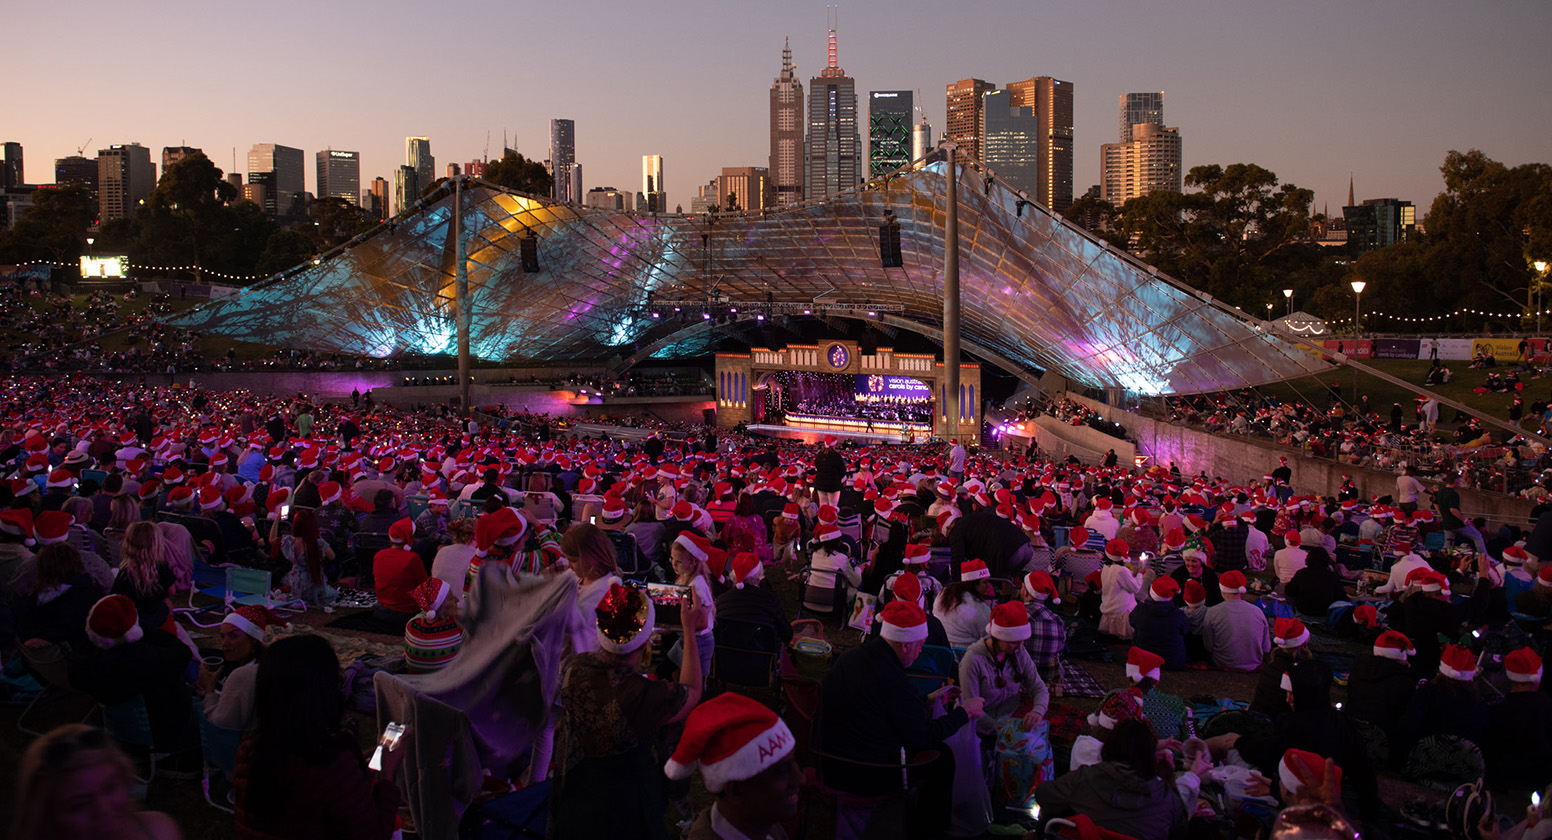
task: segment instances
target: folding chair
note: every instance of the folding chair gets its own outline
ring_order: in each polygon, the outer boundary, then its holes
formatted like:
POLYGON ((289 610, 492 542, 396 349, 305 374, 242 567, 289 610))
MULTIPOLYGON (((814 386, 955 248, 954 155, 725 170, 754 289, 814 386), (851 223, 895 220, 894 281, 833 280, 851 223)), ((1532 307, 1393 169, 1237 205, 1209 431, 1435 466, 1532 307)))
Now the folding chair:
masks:
POLYGON ((811 583, 812 569, 806 568, 799 575, 801 595, 796 618, 801 618, 804 610, 820 615, 833 615, 844 612, 846 605, 842 596, 844 591, 845 579, 840 573, 834 573, 835 581, 831 587, 818 586, 811 583))
POLYGON ((414 495, 406 497, 406 504, 409 518, 413 521, 418 519, 421 513, 425 511, 429 504, 429 496, 425 495, 414 495))
POLYGON ((945 647, 928 645, 923 647, 917 658, 907 670, 907 675, 920 694, 924 696, 945 686, 954 679, 956 668, 956 658, 952 649, 945 647))
POLYGON ((655 566, 641 550, 634 535, 624 531, 605 531, 616 550, 617 573, 625 580, 640 582, 645 581, 655 566))
POLYGON ((237 567, 224 567, 225 578, 223 586, 200 590, 197 579, 190 593, 190 608, 177 610, 198 627, 215 627, 236 605, 260 605, 270 610, 302 613, 306 611, 306 602, 298 598, 278 603, 273 600, 271 586, 271 575, 270 571, 237 567), (202 595, 223 600, 221 617, 210 623, 203 622, 196 616, 211 610, 193 607, 192 598, 195 591, 202 595))
POLYGON ((244 731, 219 726, 207 720, 200 701, 196 698, 193 702, 194 713, 198 722, 202 757, 202 789, 206 804, 231 814, 234 809, 218 803, 211 798, 212 770, 224 774, 229 785, 235 780, 235 766, 238 749, 244 736, 244 731))
POLYGON ((761 623, 730 618, 720 618, 713 631, 715 643, 710 677, 720 682, 749 687, 780 688, 780 659, 781 645, 773 627, 761 623))

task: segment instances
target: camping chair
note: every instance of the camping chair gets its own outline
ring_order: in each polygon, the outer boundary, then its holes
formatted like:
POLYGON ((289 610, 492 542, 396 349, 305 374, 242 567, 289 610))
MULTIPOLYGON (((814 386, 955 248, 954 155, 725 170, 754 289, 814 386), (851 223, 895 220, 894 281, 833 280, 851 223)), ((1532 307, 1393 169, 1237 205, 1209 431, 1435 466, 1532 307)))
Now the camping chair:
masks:
POLYGON ((860 545, 862 538, 862 521, 861 516, 850 508, 850 506, 839 510, 836 524, 844 534, 860 545))
POLYGON ((233 783, 238 749, 244 736, 244 731, 219 726, 209 721, 204 714, 202 704, 198 699, 193 699, 193 707, 199 728, 202 759, 202 788, 205 801, 211 806, 231 814, 234 809, 218 803, 211 798, 212 771, 218 771, 224 775, 229 785, 233 783))
POLYGON ((172 751, 160 750, 155 742, 144 697, 139 695, 121 703, 101 706, 105 731, 122 745, 146 749, 150 769, 145 777, 136 777, 139 782, 148 786, 155 777, 158 762, 177 754, 172 751))
POLYGON ((801 597, 798 606, 797 618, 801 618, 805 609, 812 613, 825 616, 843 614, 847 607, 844 597, 845 579, 840 573, 834 573, 835 581, 832 587, 823 587, 810 583, 813 570, 806 567, 799 575, 801 597))
POLYGON ((956 659, 952 649, 940 646, 926 645, 911 666, 907 668, 907 676, 920 694, 925 695, 942 688, 954 680, 956 673, 956 659))
POLYGON ((623 579, 636 582, 644 582, 653 570, 654 565, 641 550, 634 535, 625 531, 604 531, 616 549, 617 572, 623 579))
POLYGON ((839 756, 827 751, 822 741, 822 715, 823 703, 822 697, 814 718, 810 742, 814 755, 819 759, 816 780, 821 795, 835 803, 837 820, 835 834, 837 838, 861 838, 860 827, 867 826, 872 836, 905 836, 905 822, 912 785, 908 778, 911 770, 925 767, 938 759, 939 753, 930 749, 905 760, 902 750, 902 760, 884 763, 862 761, 839 756), (825 779, 827 766, 832 772, 841 767, 876 770, 889 773, 892 779, 899 779, 899 788, 878 796, 865 796, 846 792, 828 784, 825 779))
POLYGON ((408 516, 412 521, 417 520, 421 513, 425 511, 429 504, 429 496, 422 494, 420 495, 413 495, 406 497, 406 505, 408 516))
MULTIPOLYGON (((32 699, 17 718, 16 725, 18 730, 28 735, 39 736, 43 731, 31 729, 25 723, 28 714, 41 704, 76 692, 69 683, 67 657, 68 647, 60 643, 49 642, 39 639, 31 639, 21 643, 18 648, 30 671, 43 687, 32 699)), ((95 708, 92 704, 88 704, 88 710, 82 721, 90 717, 95 708)))
POLYGON ((237 567, 224 567, 225 577, 224 586, 202 590, 198 588, 198 579, 190 591, 190 607, 177 609, 198 627, 211 627, 220 624, 221 619, 237 605, 260 605, 271 611, 306 612, 306 603, 299 598, 277 603, 273 600, 270 571, 237 567), (197 590, 199 594, 223 600, 221 618, 209 623, 202 622, 197 616, 211 610, 193 607, 192 597, 197 590))
POLYGON ((746 687, 780 688, 780 667, 781 645, 774 628, 768 624, 731 618, 722 618, 717 621, 713 631, 715 643, 710 677, 720 682, 746 687))

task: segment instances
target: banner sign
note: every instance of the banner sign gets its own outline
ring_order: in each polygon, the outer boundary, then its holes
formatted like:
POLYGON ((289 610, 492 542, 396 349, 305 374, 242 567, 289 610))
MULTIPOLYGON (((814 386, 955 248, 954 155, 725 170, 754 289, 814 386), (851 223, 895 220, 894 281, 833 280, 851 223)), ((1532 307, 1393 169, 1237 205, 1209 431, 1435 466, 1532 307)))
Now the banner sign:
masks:
POLYGON ((926 384, 912 377, 880 374, 856 374, 855 379, 855 393, 858 399, 869 401, 930 401, 933 396, 931 388, 926 384))
POLYGON ((1373 348, 1373 357, 1380 359, 1415 359, 1419 358, 1420 341, 1416 339, 1375 339, 1372 344, 1373 348))
POLYGON ((1356 359, 1371 359, 1372 343, 1369 339, 1355 341, 1351 339, 1339 340, 1326 340, 1321 343, 1326 351, 1334 353, 1340 353, 1356 359))

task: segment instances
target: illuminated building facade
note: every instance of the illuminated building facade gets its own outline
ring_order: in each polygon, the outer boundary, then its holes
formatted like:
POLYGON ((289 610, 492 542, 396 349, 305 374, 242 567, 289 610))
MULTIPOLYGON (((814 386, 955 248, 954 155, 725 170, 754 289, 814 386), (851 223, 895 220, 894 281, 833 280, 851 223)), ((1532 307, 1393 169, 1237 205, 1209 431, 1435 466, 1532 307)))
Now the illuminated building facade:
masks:
POLYGON ((360 198, 360 161, 358 152, 327 149, 316 152, 317 187, 317 198, 334 197, 342 199, 354 205, 358 205, 360 198))
POLYGON ((869 177, 878 177, 907 165, 911 160, 914 102, 913 92, 906 91, 872 91, 869 95, 868 130, 869 136, 868 171, 869 177))

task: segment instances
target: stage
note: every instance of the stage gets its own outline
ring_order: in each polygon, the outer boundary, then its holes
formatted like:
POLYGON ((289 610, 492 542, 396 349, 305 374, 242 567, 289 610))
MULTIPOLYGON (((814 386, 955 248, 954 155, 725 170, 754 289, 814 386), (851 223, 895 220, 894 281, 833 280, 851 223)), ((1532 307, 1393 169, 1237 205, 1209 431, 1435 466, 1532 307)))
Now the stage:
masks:
POLYGON ((751 433, 786 439, 800 440, 807 443, 820 443, 826 435, 833 435, 843 441, 851 441, 860 445, 897 444, 916 442, 924 442, 931 437, 927 434, 919 434, 912 439, 897 431, 893 432, 876 429, 872 432, 849 428, 835 428, 831 429, 802 426, 759 424, 745 427, 751 433))

